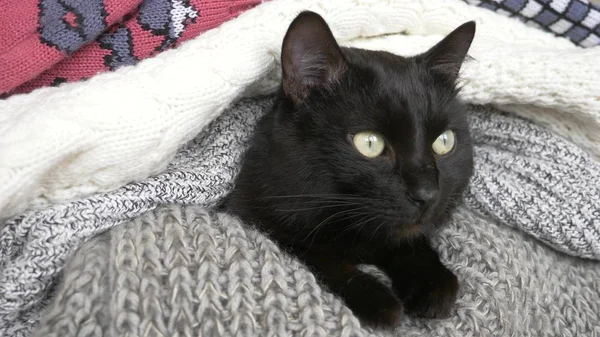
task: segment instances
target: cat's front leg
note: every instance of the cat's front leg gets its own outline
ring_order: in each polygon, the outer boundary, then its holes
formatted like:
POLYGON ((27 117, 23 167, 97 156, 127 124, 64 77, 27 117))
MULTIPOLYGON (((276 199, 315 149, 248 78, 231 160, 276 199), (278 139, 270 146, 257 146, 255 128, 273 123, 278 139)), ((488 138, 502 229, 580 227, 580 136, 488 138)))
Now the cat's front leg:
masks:
POLYGON ((381 266, 392 280, 394 290, 402 301, 407 313, 417 316, 432 318, 442 318, 448 316, 455 302, 459 286, 457 278, 451 271, 442 264, 437 253, 430 246, 426 238, 421 238, 408 244, 397 247, 391 251, 381 266))
POLYGON ((402 303, 393 291, 380 282, 374 277, 357 269, 357 266, 348 261, 333 258, 330 256, 323 257, 307 258, 305 261, 313 270, 318 279, 332 291, 342 298, 345 303, 360 320, 370 325, 385 327, 393 327, 398 323, 403 312, 402 303))

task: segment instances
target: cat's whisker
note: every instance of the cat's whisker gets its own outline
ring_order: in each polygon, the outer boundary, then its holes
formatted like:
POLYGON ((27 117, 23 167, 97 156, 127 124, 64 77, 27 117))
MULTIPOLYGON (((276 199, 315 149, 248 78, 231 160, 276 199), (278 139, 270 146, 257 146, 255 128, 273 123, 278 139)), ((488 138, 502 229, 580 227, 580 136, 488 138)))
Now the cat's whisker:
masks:
POLYGON ((316 226, 308 233, 306 238, 310 237, 310 235, 314 232, 316 236, 316 232, 323 226, 331 219, 342 214, 346 214, 348 213, 355 212, 355 210, 353 209, 347 209, 349 210, 344 210, 333 214, 328 217, 316 226))
POLYGON ((321 208, 348 207, 350 206, 355 207, 365 207, 364 203, 360 203, 347 201, 327 200, 314 200, 310 201, 290 202, 278 203, 278 205, 283 206, 289 206, 289 208, 275 208, 271 206, 247 206, 254 209, 261 209, 272 210, 278 212, 291 212, 302 211, 317 210, 321 208), (302 206, 306 204, 318 205, 314 207, 295 208, 292 206, 302 206))
POLYGON ((273 209, 274 211, 279 212, 293 212, 304 211, 319 210, 323 209, 339 207, 343 207, 343 205, 337 204, 333 204, 331 205, 326 205, 314 207, 303 208, 299 208, 279 209, 273 209))
POLYGON ((384 224, 384 222, 381 222, 372 232, 371 234, 367 240, 367 242, 370 242, 374 237, 375 239, 376 235, 380 228, 382 228, 384 224))
POLYGON ((303 210, 304 207, 306 210, 317 209, 321 207, 325 207, 329 208, 338 206, 341 207, 352 208, 363 207, 368 206, 362 203, 339 201, 331 201, 319 202, 316 201, 312 202, 290 202, 278 203, 275 205, 280 207, 270 207, 269 209, 279 210, 283 211, 289 209, 295 211, 303 210))
POLYGON ((343 194, 298 194, 296 195, 283 195, 267 196, 263 196, 264 199, 275 199, 298 198, 310 198, 314 199, 333 200, 357 201, 369 201, 370 199, 358 196, 343 194))
MULTIPOLYGON (((358 232, 360 232, 360 227, 367 223, 372 221, 380 217, 380 215, 376 215, 369 218, 364 219, 364 218, 360 221, 349 226, 343 231, 338 234, 335 238, 337 238, 355 229, 359 229, 358 232)), ((368 215, 370 214, 366 214, 364 215, 368 215)))
POLYGON ((351 214, 341 219, 337 219, 335 220, 342 221, 347 221, 347 220, 357 216, 364 216, 368 215, 368 213, 362 212, 355 212, 358 210, 354 209, 350 209, 352 210, 348 210, 345 212, 339 212, 329 217, 324 220, 312 230, 308 233, 303 241, 306 241, 311 235, 314 231, 314 234, 310 244, 308 246, 307 251, 311 248, 318 233, 318 232, 327 222, 329 220, 334 216, 336 216, 345 213, 351 214))
MULTIPOLYGON (((356 217, 360 216, 362 217, 358 219, 360 224, 365 221, 367 222, 371 220, 370 219, 366 219, 371 213, 364 212, 360 212, 354 214, 350 216, 345 217, 341 219, 338 220, 341 221, 346 221, 356 217)), ((335 239, 342 235, 345 232, 349 231, 353 228, 354 228, 358 227, 356 225, 352 225, 351 228, 347 228, 343 231, 336 235, 333 239, 335 239)))
POLYGON ((378 225, 372 232, 367 239, 366 242, 370 242, 376 235, 377 231, 380 229, 383 224, 384 223, 382 223, 378 225))
MULTIPOLYGON (((375 217, 370 218, 364 222, 361 223, 357 226, 355 226, 356 230, 356 235, 354 239, 354 243, 356 241, 360 234, 361 234, 362 230, 366 228, 365 224, 366 224, 372 221, 376 220, 380 218, 380 215, 373 216, 375 217)), ((368 241, 370 241, 369 239, 368 241)))

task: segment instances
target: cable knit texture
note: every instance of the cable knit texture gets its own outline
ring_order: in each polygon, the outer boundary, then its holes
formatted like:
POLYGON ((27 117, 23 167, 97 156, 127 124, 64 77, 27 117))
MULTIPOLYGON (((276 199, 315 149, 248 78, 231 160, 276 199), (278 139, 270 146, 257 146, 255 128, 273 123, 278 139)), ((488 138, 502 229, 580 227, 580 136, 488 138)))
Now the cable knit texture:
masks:
MULTIPOLYGON (((198 317, 214 317, 215 321, 228 320, 223 329, 232 329, 243 321, 256 322, 263 315, 269 319, 267 329, 274 329, 288 312, 268 314, 261 311, 279 303, 296 303, 302 299, 293 297, 285 290, 273 292, 273 302, 257 298, 234 285, 220 286, 250 296, 244 304, 219 292, 209 295, 204 291, 176 287, 182 280, 167 275, 166 262, 181 266, 177 275, 193 283, 210 276, 219 280, 236 276, 251 289, 269 281, 270 274, 257 273, 255 243, 217 234, 229 226, 215 221, 198 231, 215 247, 206 253, 196 252, 197 238, 190 237, 190 229, 181 223, 163 223, 160 215, 148 215, 159 219, 124 231, 117 226, 106 247, 86 246, 79 252, 85 256, 90 248, 105 258, 84 258, 87 269, 97 280, 67 270, 63 277, 64 291, 80 299, 83 310, 60 296, 54 301, 55 313, 72 311, 82 314, 76 318, 59 316, 47 329, 62 333, 57 324, 65 324, 73 331, 107 331, 109 324, 119 324, 119 329, 135 329, 133 336, 140 335, 140 324, 164 324, 163 334, 172 335, 166 326, 178 327, 171 321, 193 319, 180 324, 196 331, 198 317), (254 263, 235 274, 225 268, 222 259, 210 264, 212 254, 224 254, 229 264, 254 263), (118 251, 110 260, 128 267, 115 274, 105 265, 96 271, 95 263, 106 263, 109 250, 118 251), (169 304, 184 302, 183 295, 194 309, 185 309, 180 316, 173 316, 169 304), (221 301, 233 301, 230 305, 245 308, 249 315, 233 316, 221 301), (126 288, 112 282, 102 285, 106 277, 118 277, 126 288), (96 287, 88 300, 88 291, 76 289, 78 284, 96 287), (235 257, 240 246, 250 245, 241 256, 235 257), (84 309, 105 321, 83 315, 84 309), (130 290, 126 287, 140 287, 148 294, 130 290), (142 282, 137 278, 147 274, 150 280, 142 282), (133 250, 138 259, 126 258, 133 250), (131 236, 121 233, 136 232, 131 236)), ((7 222, 0 231, 0 335, 25 336, 39 319, 41 311, 52 296, 52 285, 75 250, 88 240, 110 228, 140 216, 164 204, 193 204, 205 207, 214 206, 232 187, 244 149, 258 120, 272 105, 272 98, 242 100, 218 118, 195 139, 180 150, 165 172, 141 182, 127 185, 115 191, 24 214, 7 222)), ((597 215, 600 206, 596 200, 584 194, 593 192, 600 165, 572 144, 528 121, 484 106, 471 106, 469 117, 475 143, 475 176, 468 192, 467 205, 475 212, 488 215, 512 227, 518 227, 558 249, 573 255, 600 259, 597 215), (525 164, 540 166, 543 170, 523 170, 525 164), (572 198, 568 204, 547 195, 572 198), (576 185, 582 188, 578 198, 572 192, 576 185), (539 150, 529 162, 528 153, 539 150), (538 185, 545 180, 549 181, 542 190, 538 185), (517 146, 531 152, 515 151, 517 146), (545 213, 562 215, 555 219, 545 213)), ((599 272, 600 263, 580 262, 549 251, 508 230, 466 234, 474 224, 474 215, 465 215, 466 219, 456 222, 461 231, 453 233, 452 250, 442 250, 442 255, 456 260, 456 269, 472 268, 474 263, 509 269, 489 269, 485 274, 490 283, 509 282, 506 294, 493 295, 497 288, 489 288, 485 306, 476 293, 469 295, 473 317, 461 315, 459 320, 489 329, 496 316, 488 317, 487 310, 492 310, 502 317, 512 317, 513 312, 497 304, 518 291, 530 292, 528 296, 538 296, 548 306, 534 310, 555 310, 560 319, 587 323, 563 323, 571 331, 590 331, 591 317, 599 317, 597 308, 593 306, 579 313, 569 313, 569 303, 557 298, 560 287, 570 287, 564 278, 573 277, 580 283, 569 288, 569 300, 597 299, 587 293, 599 286, 597 277, 587 273, 599 272), (558 263, 575 270, 561 276, 562 269, 555 270, 558 280, 542 289, 522 277, 534 277, 521 260, 546 270, 558 263), (529 260, 530 249, 535 249, 535 259, 529 260), (477 237, 472 241, 464 241, 468 235, 477 237), (494 270, 502 270, 502 276, 494 274, 494 270)), ((295 277, 284 258, 272 266, 278 280, 295 277)), ((335 304, 338 311, 303 317, 302 325, 316 320, 339 320, 339 304, 335 304)), ((520 303, 520 313, 529 313, 536 306, 532 303, 520 303)), ((482 276, 476 273, 464 280, 475 287, 482 276)), ((343 330, 356 319, 344 318, 339 328, 343 330)), ((322 303, 306 299, 307 306, 320 307, 322 303)), ((111 330, 111 336, 124 335, 123 330, 111 330)), ((513 331, 527 331, 514 322, 513 331)), ((201 329, 210 329, 211 323, 201 329)))
POLYGON ((540 116, 539 120, 556 128, 570 127, 573 140, 598 154, 600 109, 596 80, 600 77, 600 63, 588 61, 600 56, 600 48, 579 49, 569 41, 524 25, 520 22, 458 0, 406 0, 388 1, 342 0, 333 2, 322 0, 268 1, 244 13, 240 17, 183 44, 177 49, 164 52, 137 65, 98 75, 82 83, 68 83, 56 88, 43 88, 26 95, 16 95, 0 102, 0 217, 5 219, 27 209, 38 209, 49 203, 64 202, 99 192, 112 190, 132 181, 137 181, 164 170, 178 148, 191 139, 240 95, 272 92, 276 86, 280 45, 286 28, 299 11, 310 8, 324 15, 337 38, 344 44, 365 45, 406 55, 424 51, 461 23, 473 19, 478 23, 472 54, 476 61, 467 63, 463 70, 464 100, 479 104, 493 103, 502 109, 540 116))
POLYGON ((70 255, 85 241, 106 230, 164 204, 172 203, 201 205, 207 207, 213 206, 232 188, 233 180, 239 169, 239 163, 252 131, 258 120, 273 102, 269 98, 255 101, 245 101, 233 107, 213 123, 200 135, 182 149, 165 172, 138 183, 130 184, 109 193, 96 195, 83 199, 33 212, 29 212, 6 222, 0 229, 0 336, 26 336, 39 318, 40 309, 45 305, 51 286, 70 255))
POLYGON ((441 254, 443 262, 456 273, 461 283, 457 303, 448 320, 404 319, 394 333, 365 328, 341 301, 319 285, 307 268, 283 252, 269 239, 235 219, 223 214, 213 215, 200 208, 171 206, 160 208, 98 237, 83 245, 66 267, 64 279, 34 336, 45 337, 96 336, 442 336, 594 336, 600 333, 600 264, 572 258, 550 250, 510 228, 475 216, 467 210, 460 210, 452 222, 435 240, 434 246, 441 254))

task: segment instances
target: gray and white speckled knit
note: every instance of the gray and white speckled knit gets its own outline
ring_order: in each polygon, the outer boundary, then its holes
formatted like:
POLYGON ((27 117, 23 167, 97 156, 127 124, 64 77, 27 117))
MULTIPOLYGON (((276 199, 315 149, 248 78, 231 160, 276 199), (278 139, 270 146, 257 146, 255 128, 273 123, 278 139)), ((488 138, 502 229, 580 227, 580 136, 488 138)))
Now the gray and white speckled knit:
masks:
POLYGON ((272 104, 272 99, 257 99, 246 101, 234 106, 212 123, 195 139, 180 150, 165 172, 138 183, 129 184, 115 191, 21 215, 0 226, 0 336, 25 336, 39 318, 40 311, 44 305, 52 283, 63 268, 69 256, 85 241, 104 231, 166 203, 193 204, 209 207, 215 205, 233 187, 233 179, 239 168, 240 159, 258 119, 272 104))
MULTIPOLYGON (((226 217, 212 218, 196 207, 175 207, 151 211, 166 204, 192 204, 210 208, 230 189, 244 149, 258 118, 271 106, 271 98, 241 101, 218 118, 197 138, 180 151, 166 172, 141 182, 128 185, 116 191, 18 216, 0 227, 0 335, 25 337, 38 320, 44 304, 51 303, 37 335, 53 332, 66 335, 120 335, 131 330, 134 336, 164 335, 214 329, 225 335, 252 335, 256 332, 314 334, 369 335, 341 303, 317 286, 309 272, 278 250, 270 241, 226 217), (55 299, 48 298, 52 285, 74 251, 81 246, 65 273, 55 299), (131 224, 117 227, 85 244, 88 240, 124 221, 131 224)), ((526 236, 464 209, 439 239, 440 252, 450 267, 459 274, 464 285, 456 314, 450 321, 406 321, 405 331, 484 335, 488 334, 517 335, 590 334, 600 323, 600 263, 569 257, 551 250, 526 236)), ((476 173, 466 199, 468 207, 510 226, 517 227, 557 249, 581 257, 600 259, 598 248, 598 190, 596 183, 600 165, 572 144, 523 119, 480 106, 472 106, 470 116, 475 143, 476 173)))
POLYGON ((466 198, 467 205, 476 210, 511 226, 518 228, 565 253, 591 259, 600 260, 600 164, 582 150, 538 125, 506 113, 498 113, 488 108, 478 107, 470 119, 471 128, 475 142, 475 173, 471 181, 466 198))

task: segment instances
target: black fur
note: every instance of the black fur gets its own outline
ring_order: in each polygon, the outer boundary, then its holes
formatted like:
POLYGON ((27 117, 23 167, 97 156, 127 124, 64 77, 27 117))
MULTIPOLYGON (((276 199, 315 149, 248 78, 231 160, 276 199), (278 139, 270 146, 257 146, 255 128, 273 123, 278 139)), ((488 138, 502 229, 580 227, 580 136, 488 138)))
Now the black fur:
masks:
POLYGON ((367 323, 388 326, 395 325, 403 312, 428 317, 447 316, 455 300, 458 284, 455 275, 442 265, 437 254, 429 246, 427 236, 436 228, 446 222, 467 184, 472 172, 472 147, 464 109, 457 99, 455 81, 474 34, 475 25, 472 21, 461 26, 428 52, 412 58, 405 58, 388 53, 339 47, 324 20, 315 13, 303 12, 292 23, 284 40, 282 51, 283 80, 281 94, 274 108, 263 120, 247 153, 235 187, 226 204, 228 210, 265 231, 285 249, 295 255, 312 268, 322 283, 341 297, 357 316, 367 323), (352 145, 352 134, 371 129, 382 134, 388 145, 381 156, 371 159, 360 154, 352 145), (445 130, 455 131, 457 144, 451 153, 440 157, 432 152, 432 143, 445 130), (374 278, 358 270, 357 264, 379 265, 392 279, 393 290, 386 287, 374 278))

